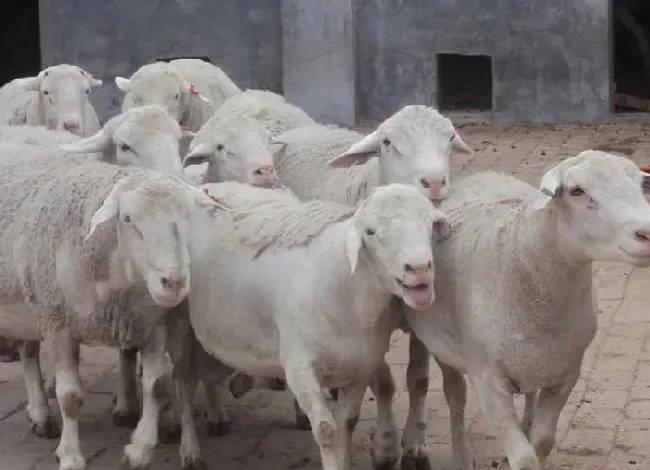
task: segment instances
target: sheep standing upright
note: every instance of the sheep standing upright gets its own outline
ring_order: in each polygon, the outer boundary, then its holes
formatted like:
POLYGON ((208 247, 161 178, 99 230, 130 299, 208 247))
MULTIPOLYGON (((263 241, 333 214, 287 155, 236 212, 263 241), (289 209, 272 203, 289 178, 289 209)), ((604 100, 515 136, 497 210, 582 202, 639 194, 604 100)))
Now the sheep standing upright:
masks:
MULTIPOLYGON (((140 168, 122 168, 82 156, 56 155, 40 147, 8 143, 0 146, 0 296, 4 300, 0 315, 0 334, 32 344, 44 343, 54 363, 56 378, 56 395, 62 411, 63 426, 59 445, 55 451, 60 463, 60 470, 83 470, 86 464, 79 448, 78 419, 83 400, 77 360, 78 342, 119 346, 138 346, 143 354, 143 415, 125 450, 125 464, 132 469, 147 469, 156 445, 160 398, 153 392, 165 371, 166 328, 164 324, 166 309, 177 305, 185 296, 189 287, 187 238, 190 213, 201 206, 211 210, 218 205, 202 192, 176 178, 140 168), (31 151, 14 159, 15 153, 31 151)), ((38 428, 51 427, 53 418, 44 393, 39 366, 33 351, 27 347, 24 361, 29 401, 26 411, 38 428)))
POLYGON ((101 126, 95 110, 88 98, 91 88, 102 85, 102 81, 94 78, 86 71, 77 66, 66 64, 61 64, 46 68, 35 77, 28 77, 15 79, 0 88, 0 124, 43 126, 55 130, 64 130, 80 136, 89 136, 95 134, 101 126))
MULTIPOLYGON (((394 323, 388 307, 394 294, 414 308, 423 308, 434 301, 432 241, 448 233, 445 216, 412 186, 397 184, 376 188, 358 209, 327 201, 298 202, 293 196, 273 191, 263 200, 254 197, 251 204, 236 205, 220 192, 216 183, 208 192, 236 210, 223 217, 193 216, 190 246, 192 285, 187 304, 192 329, 203 347, 211 354, 233 368, 257 376, 286 377, 287 384, 311 420, 325 470, 348 470, 350 463, 351 434, 356 424, 363 396, 370 380, 388 348, 394 323), (338 388, 338 403, 334 412, 322 392, 323 388, 338 388)), ((169 341, 179 385, 183 428, 181 451, 184 468, 195 468, 201 458, 192 423, 193 369, 177 337, 169 341)), ((182 336, 182 328, 172 328, 169 334, 182 336)))
POLYGON ((214 112, 225 100, 242 91, 219 67, 199 59, 176 59, 169 62, 156 62, 144 65, 137 70, 130 78, 116 77, 115 82, 119 89, 125 93, 122 109, 126 110, 146 104, 157 104, 161 106, 183 126, 194 132, 198 131, 214 112))
POLYGON ((450 218, 452 235, 436 246, 435 258, 437 273, 435 284, 437 296, 435 307, 418 312, 406 307, 406 318, 413 331, 437 360, 443 373, 445 395, 450 409, 453 462, 453 469, 472 469, 463 420, 466 396, 465 373, 477 391, 483 413, 505 452, 513 470, 542 470, 554 444, 558 418, 579 376, 582 359, 597 330, 597 315, 592 276, 592 262, 602 260, 622 261, 635 266, 650 266, 650 207, 642 191, 643 175, 631 160, 597 151, 585 151, 562 162, 542 176, 539 190, 508 175, 490 172, 472 175, 454 184, 447 199, 439 206, 450 218), (531 422, 520 425, 513 402, 513 393, 531 395, 538 391, 531 422))

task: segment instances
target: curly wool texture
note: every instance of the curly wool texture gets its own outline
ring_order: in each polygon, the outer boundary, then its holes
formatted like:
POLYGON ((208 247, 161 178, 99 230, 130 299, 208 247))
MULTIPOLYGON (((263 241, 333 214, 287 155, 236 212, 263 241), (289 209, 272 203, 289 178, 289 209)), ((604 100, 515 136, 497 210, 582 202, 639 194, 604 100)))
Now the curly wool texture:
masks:
POLYGON ((33 145, 57 145, 75 142, 83 138, 66 131, 60 131, 48 129, 42 126, 36 126, 28 125, 18 126, 0 125, 0 143, 11 142, 28 144, 33 145))
MULTIPOLYGON (((142 319, 138 312, 157 308, 148 298, 143 282, 128 290, 112 296, 100 305, 96 303, 92 281, 107 278, 109 268, 109 257, 117 245, 116 221, 109 221, 101 225, 89 241, 82 242, 88 232, 93 214, 103 203, 116 182, 125 177, 139 173, 142 177, 134 179, 134 184, 144 183, 152 174, 137 167, 123 168, 96 161, 87 161, 84 156, 52 155, 45 150, 16 144, 0 145, 0 187, 2 214, 0 221, 0 302, 7 304, 23 302, 29 306, 46 308, 45 314, 68 324, 75 323, 77 331, 85 340, 108 343, 127 342, 133 339, 133 330, 142 319), (67 308, 70 297, 64 290, 64 285, 72 285, 75 294, 89 297, 77 300, 89 309, 81 313, 77 304, 74 309, 67 308), (8 154, 22 149, 25 154, 18 158, 11 158, 8 154)), ((139 328, 139 335, 146 334, 146 328, 139 328)))
POLYGON ((354 214, 355 209, 349 206, 327 201, 318 201, 300 202, 293 194, 282 189, 274 189, 256 188, 242 183, 225 182, 206 184, 209 194, 217 198, 235 210, 211 219, 208 227, 195 229, 197 233, 209 233, 211 241, 225 247, 252 254, 253 259, 262 255, 286 251, 306 245, 331 225, 349 218, 354 214), (226 224, 221 217, 227 218, 226 224))
POLYGON ((277 134, 300 127, 317 124, 307 113, 300 108, 290 103, 282 96, 267 90, 248 89, 227 99, 216 111, 212 118, 203 127, 210 127, 210 122, 235 117, 249 117, 258 120, 273 134, 277 134))
POLYGON ((323 199, 356 206, 361 201, 368 197, 370 193, 379 183, 378 161, 375 157, 362 165, 356 165, 349 168, 331 168, 326 164, 330 159, 344 152, 353 144, 364 137, 360 133, 333 125, 321 125, 317 124, 291 130, 278 136, 277 140, 288 143, 285 148, 277 152, 274 158, 274 165, 279 176, 296 194, 301 200, 314 199, 323 199))

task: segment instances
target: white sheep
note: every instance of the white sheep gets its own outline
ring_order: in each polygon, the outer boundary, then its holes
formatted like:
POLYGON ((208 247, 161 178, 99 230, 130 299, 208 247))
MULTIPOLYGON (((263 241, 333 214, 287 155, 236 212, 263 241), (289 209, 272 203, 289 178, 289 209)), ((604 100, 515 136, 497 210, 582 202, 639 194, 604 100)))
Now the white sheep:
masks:
POLYGON ((43 126, 26 125, 18 126, 0 124, 0 143, 12 142, 36 145, 48 145, 55 146, 79 141, 83 138, 67 131, 60 131, 49 129, 43 126))
POLYGON ((240 117, 250 117, 260 121, 274 136, 292 129, 309 125, 317 124, 305 111, 287 101, 283 96, 268 90, 248 89, 229 98, 215 111, 213 118, 221 119, 233 116, 240 117))
POLYGON ((281 181, 294 191, 301 200, 322 199, 355 205, 362 200, 379 184, 402 183, 415 185, 432 200, 443 199, 448 189, 449 182, 449 160, 453 151, 472 152, 455 130, 451 121, 432 108, 424 105, 408 105, 380 124, 376 130, 366 136, 353 131, 333 126, 315 125, 301 127, 276 136, 274 140, 285 147, 276 153, 275 168, 281 181))
MULTIPOLYGON (((357 209, 328 201, 297 202, 292 196, 272 191, 267 200, 237 207, 219 191, 217 185, 211 185, 210 194, 236 210, 223 217, 198 215, 192 218, 190 249, 192 284, 187 305, 193 332, 206 350, 223 363, 254 376, 273 376, 286 379, 288 385, 311 420, 325 470, 349 469, 351 437, 366 387, 387 350, 394 325, 388 307, 394 294, 415 308, 423 308, 433 302, 433 259, 431 242, 447 231, 446 217, 412 186, 397 184, 376 188, 357 209), (334 412, 321 389, 338 389, 338 404, 334 412)), ((193 468, 200 462, 200 453, 194 429, 191 406, 193 390, 191 355, 179 345, 183 328, 170 328, 170 351, 178 373, 183 429, 181 453, 184 468, 193 468)), ((180 320, 182 315, 169 316, 180 320)))
POLYGON ((463 421, 466 396, 465 373, 477 392, 482 411, 505 452, 513 470, 542 470, 554 444, 558 418, 579 376, 582 359, 597 330, 597 311, 593 288, 592 262, 603 260, 614 260, 645 267, 650 266, 650 207, 642 191, 642 180, 647 177, 628 159, 590 149, 563 161, 544 175, 537 189, 508 175, 490 172, 472 175, 454 184, 447 199, 439 207, 448 215, 452 230, 451 236, 437 246, 435 254, 437 299, 434 307, 421 311, 405 308, 408 324, 438 362, 443 373, 445 395, 450 409, 453 462, 453 469, 472 469, 463 421), (519 423, 513 401, 513 394, 523 393, 533 398, 539 390, 530 422, 519 423))
POLYGON ((140 67, 130 78, 116 77, 115 82, 119 89, 125 93, 122 109, 126 110, 146 104, 157 104, 161 106, 182 125, 195 133, 212 116, 214 112, 225 100, 242 91, 219 67, 199 59, 176 59, 169 62, 154 62, 140 67))
MULTIPOLYGON (((155 393, 158 381, 165 372, 166 329, 164 318, 166 311, 183 300, 190 286, 189 259, 187 244, 190 213, 199 208, 210 211, 220 206, 201 191, 176 178, 140 168, 122 168, 82 157, 55 155, 43 148, 9 143, 0 145, 0 219, 0 294, 4 300, 0 316, 0 334, 32 344, 44 342, 54 363, 56 378, 56 395, 62 411, 63 426, 60 443, 55 452, 60 462, 60 470, 80 470, 86 467, 79 446, 77 422, 83 400, 77 360, 78 341, 119 346, 139 346, 143 359, 143 416, 125 449, 124 465, 131 469, 148 468, 157 440, 157 425, 160 402, 155 393), (15 159, 8 154, 24 151, 28 146, 32 153, 15 159)), ((38 428, 52 427, 52 413, 46 400, 34 351, 24 347, 23 354, 29 403, 26 412, 38 428)))
POLYGON ((211 182, 236 181, 257 186, 272 186, 278 181, 273 164, 273 151, 271 143, 271 133, 258 121, 250 117, 218 117, 213 116, 195 135, 183 160, 183 165, 186 179, 196 184, 211 182))
POLYGON ((44 126, 50 129, 67 131, 80 136, 91 136, 99 130, 100 122, 95 110, 88 97, 92 87, 101 86, 103 81, 95 78, 77 65, 61 64, 46 68, 35 77, 25 77, 12 80, 0 88, 0 124, 44 126))

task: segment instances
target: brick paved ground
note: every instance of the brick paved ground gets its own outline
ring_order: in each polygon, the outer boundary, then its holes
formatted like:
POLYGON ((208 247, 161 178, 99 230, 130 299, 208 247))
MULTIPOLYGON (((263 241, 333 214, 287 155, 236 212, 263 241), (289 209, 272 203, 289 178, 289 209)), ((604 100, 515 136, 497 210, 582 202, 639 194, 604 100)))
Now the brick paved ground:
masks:
MULTIPOLYGON (((557 470, 650 470, 650 316, 646 307, 650 299, 650 270, 635 269, 616 263, 600 263, 595 269, 600 311, 600 331, 586 354, 581 378, 560 418, 558 438, 559 450, 553 452, 548 467, 557 470)), ((650 127, 629 124, 600 126, 557 126, 527 127, 465 126, 460 130, 477 151, 473 158, 457 157, 454 162, 455 175, 491 168, 504 170, 530 182, 537 182, 543 170, 557 160, 588 148, 599 147, 624 153, 639 163, 650 163, 650 127)), ((211 468, 234 470, 319 468, 317 448, 310 433, 294 430, 290 394, 279 392, 255 391, 228 406, 234 425, 231 435, 203 440, 204 451, 211 468)), ((116 380, 115 351, 84 348, 82 373, 88 389, 80 427, 83 454, 88 458, 90 469, 114 469, 129 432, 113 426, 110 419, 111 393, 116 380)), ((24 411, 24 391, 19 364, 0 364, 0 470, 57 469, 52 453, 57 442, 37 439, 29 433, 24 411)), ((441 388, 440 375, 434 365, 428 401, 428 443, 438 469, 448 469, 450 464, 448 412, 441 388)), ((474 393, 470 390, 467 414, 472 446, 479 469, 504 468, 503 454, 481 416, 474 393)), ((405 420, 407 403, 404 383, 407 355, 406 341, 402 334, 395 334, 389 360, 399 385, 395 406, 400 424, 405 420)), ((369 434, 373 426, 374 405, 367 396, 354 441, 354 468, 371 469, 367 455, 369 434)), ((176 446, 160 446, 153 470, 177 469, 179 465, 176 446)))

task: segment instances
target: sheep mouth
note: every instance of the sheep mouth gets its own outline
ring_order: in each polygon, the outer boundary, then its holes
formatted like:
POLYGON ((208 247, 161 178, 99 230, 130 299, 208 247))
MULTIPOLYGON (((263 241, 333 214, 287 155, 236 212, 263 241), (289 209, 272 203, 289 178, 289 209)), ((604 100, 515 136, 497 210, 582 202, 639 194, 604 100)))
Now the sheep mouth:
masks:
POLYGON ((636 254, 629 251, 618 245, 617 247, 620 251, 634 262, 644 266, 650 263, 650 254, 636 254))
POLYGON ((408 305, 414 308, 422 308, 431 304, 434 298, 434 294, 432 284, 423 282, 411 285, 406 284, 401 279, 396 279, 398 284, 402 289, 402 298, 408 305))

